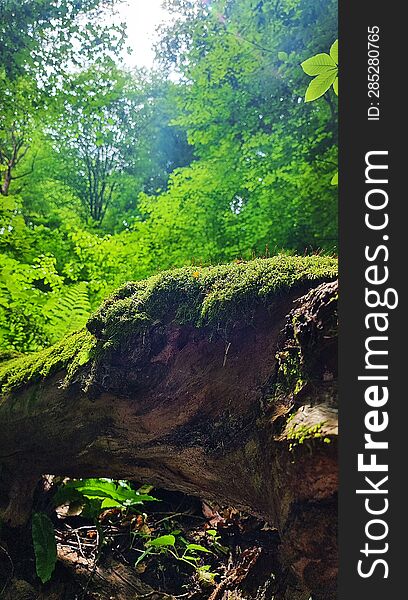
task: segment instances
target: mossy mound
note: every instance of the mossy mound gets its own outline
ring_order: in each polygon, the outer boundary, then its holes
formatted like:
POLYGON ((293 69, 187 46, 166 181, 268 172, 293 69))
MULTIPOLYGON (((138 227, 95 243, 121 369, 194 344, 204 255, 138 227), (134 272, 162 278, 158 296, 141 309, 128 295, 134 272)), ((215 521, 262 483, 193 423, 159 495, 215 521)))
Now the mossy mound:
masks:
POLYGON ((17 357, 0 364, 0 388, 2 393, 6 393, 12 389, 20 387, 29 382, 35 382, 62 369, 67 369, 67 375, 70 376, 82 365, 88 361, 96 344, 95 338, 86 330, 82 330, 68 335, 64 339, 50 347, 37 352, 17 357))
POLYGON ((279 255, 268 259, 261 259, 203 268, 189 267, 164 272, 141 282, 129 283, 120 288, 102 305, 100 309, 89 321, 87 327, 99 340, 112 341, 123 336, 129 329, 133 331, 158 321, 166 323, 174 320, 180 323, 188 323, 197 327, 209 326, 218 329, 226 329, 238 321, 250 322, 257 307, 262 304, 267 305, 280 293, 301 285, 308 281, 319 282, 334 279, 337 275, 337 260, 331 257, 312 256, 306 257, 279 255))
POLYGON ((234 327, 235 323, 250 322, 260 305, 268 306, 280 294, 309 282, 319 283, 337 278, 337 260, 331 257, 317 256, 304 257, 280 255, 270 258, 203 268, 189 267, 167 271, 139 282, 127 283, 115 292, 88 321, 87 329, 70 335, 48 349, 29 355, 9 360, 0 366, 0 385, 4 393, 29 382, 33 382, 65 368, 69 380, 79 367, 89 361, 98 352, 118 343, 127 336, 147 329, 154 324, 175 322, 222 330, 234 327))

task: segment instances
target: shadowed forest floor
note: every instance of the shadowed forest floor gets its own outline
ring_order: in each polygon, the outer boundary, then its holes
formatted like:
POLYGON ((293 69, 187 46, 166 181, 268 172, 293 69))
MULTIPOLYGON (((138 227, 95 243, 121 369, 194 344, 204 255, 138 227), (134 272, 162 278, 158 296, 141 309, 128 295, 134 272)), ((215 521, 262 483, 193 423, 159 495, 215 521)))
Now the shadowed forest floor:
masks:
MULTIPOLYGON (((117 509, 106 509, 95 522, 78 514, 79 508, 73 504, 58 508, 55 522, 58 557, 57 569, 51 583, 40 585, 35 573, 34 559, 29 530, 20 536, 3 534, 0 545, 0 581, 6 581, 5 600, 99 600, 173 597, 199 600, 229 598, 241 598, 284 599, 289 587, 295 584, 291 576, 279 562, 280 539, 277 531, 253 517, 229 507, 220 507, 177 492, 153 490, 157 501, 149 504, 146 512, 123 512, 117 509), (144 549, 145 539, 174 535, 176 542, 174 547, 162 547, 142 560, 134 567, 144 549), (203 549, 189 552, 195 560, 188 563, 181 558, 187 543, 203 549)), ((36 508, 43 510, 49 507, 56 486, 51 479, 45 479, 36 496, 36 508)), ((293 588, 290 597, 295 598, 293 588)))

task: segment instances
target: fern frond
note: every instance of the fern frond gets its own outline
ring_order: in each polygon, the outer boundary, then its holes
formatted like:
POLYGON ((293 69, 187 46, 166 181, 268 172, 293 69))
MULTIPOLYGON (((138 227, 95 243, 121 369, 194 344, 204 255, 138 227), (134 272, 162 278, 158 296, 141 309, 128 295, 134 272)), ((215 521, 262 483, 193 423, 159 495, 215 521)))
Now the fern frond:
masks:
POLYGON ((48 305, 49 331, 49 335, 51 343, 56 342, 68 333, 82 328, 85 324, 91 312, 91 307, 89 299, 88 284, 82 281, 70 286, 63 287, 59 294, 53 298, 51 303, 48 305))

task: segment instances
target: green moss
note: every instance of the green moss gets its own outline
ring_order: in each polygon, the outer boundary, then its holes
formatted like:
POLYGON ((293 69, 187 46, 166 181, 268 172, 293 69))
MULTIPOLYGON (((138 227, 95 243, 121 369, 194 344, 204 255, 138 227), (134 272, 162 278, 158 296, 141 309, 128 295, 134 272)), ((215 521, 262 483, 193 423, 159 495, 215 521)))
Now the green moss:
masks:
POLYGON ((86 329, 69 335, 56 344, 44 350, 27 355, 25 355, 3 362, 0 366, 0 386, 3 393, 11 390, 16 387, 20 387, 29 382, 31 383, 65 368, 67 369, 67 377, 72 376, 78 367, 89 360, 91 351, 95 344, 95 339, 86 329))
POLYGON ((127 335, 145 331, 156 323, 168 323, 172 321, 225 331, 239 322, 250 322, 259 306, 270 306, 277 295, 309 281, 317 284, 322 281, 334 279, 337 275, 337 262, 334 258, 317 256, 303 257, 279 255, 271 258, 204 268, 188 267, 165 272, 142 281, 127 283, 114 293, 88 322, 86 330, 72 334, 53 346, 40 352, 8 360, 0 365, 0 385, 5 392, 30 382, 34 382, 61 369, 66 369, 68 382, 73 378, 78 368, 109 347, 125 339, 127 335))
POLYGON ((287 348, 283 351, 277 352, 276 357, 278 365, 278 381, 277 388, 285 394, 289 391, 295 396, 301 391, 307 382, 307 378, 303 368, 302 353, 300 347, 287 348))
POLYGON ((258 259, 253 261, 202 268, 189 267, 165 272, 138 283, 126 284, 104 303, 101 308, 89 322, 88 327, 98 338, 108 341, 123 337, 123 332, 129 330, 134 331, 158 321, 167 322, 174 320, 180 323, 189 323, 197 327, 208 326, 218 329, 226 329, 233 326, 236 322, 250 321, 259 305, 268 305, 278 294, 308 281, 318 282, 333 279, 337 276, 337 262, 335 258, 314 256, 304 257, 279 255, 268 259, 258 259))
MULTIPOLYGON (((287 439, 291 441, 289 448, 291 451, 298 445, 302 444, 308 440, 314 440, 323 439, 323 443, 330 443, 330 438, 324 435, 322 428, 325 422, 321 422, 310 426, 300 424, 296 424, 288 430, 287 439)), ((291 421, 288 419, 288 423, 291 421)))

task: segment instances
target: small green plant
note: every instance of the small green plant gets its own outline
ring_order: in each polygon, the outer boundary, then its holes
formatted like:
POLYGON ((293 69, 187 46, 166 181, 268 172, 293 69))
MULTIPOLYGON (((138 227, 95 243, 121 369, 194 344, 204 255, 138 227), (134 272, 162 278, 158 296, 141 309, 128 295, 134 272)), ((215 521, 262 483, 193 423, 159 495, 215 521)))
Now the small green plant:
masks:
POLYGON ((91 307, 89 298, 88 283, 81 281, 69 286, 65 285, 59 290, 51 296, 45 306, 49 322, 47 326, 48 337, 52 343, 56 342, 62 338, 66 334, 83 328, 91 312, 91 307))
POLYGON ((181 534, 181 530, 174 530, 172 533, 159 536, 155 538, 151 538, 146 541, 144 551, 140 550, 140 555, 135 563, 135 568, 148 557, 155 556, 162 554, 171 556, 177 560, 188 565, 194 569, 200 582, 206 584, 214 584, 215 574, 211 572, 211 566, 206 564, 202 565, 201 562, 202 554, 214 554, 211 550, 199 544, 193 543, 189 543, 181 534))
MULTIPOLYGON (((109 479, 86 479, 84 480, 71 480, 60 487, 54 497, 55 507, 67 503, 77 503, 82 505, 82 516, 93 518, 97 526, 97 519, 101 512, 108 508, 116 508, 122 510, 131 510, 147 501, 157 500, 148 494, 133 489, 130 484, 125 481, 116 481, 109 479)), ((36 572, 42 583, 49 581, 55 568, 57 557, 57 550, 54 527, 50 518, 45 513, 34 513, 32 519, 32 536, 35 556, 36 572)))
POLYGON ((338 39, 332 45, 330 49, 330 53, 320 53, 315 55, 302 62, 301 66, 306 74, 313 77, 306 91, 305 97, 305 101, 308 102, 318 99, 322 96, 332 87, 335 94, 338 95, 338 39))
POLYGON ((55 568, 57 557, 57 550, 53 523, 47 515, 43 513, 34 513, 32 517, 32 536, 34 549, 36 572, 42 583, 49 581, 55 568))
POLYGON ((293 395, 296 396, 302 389, 306 383, 305 377, 302 371, 302 355, 300 347, 293 347, 277 353, 276 356, 278 363, 278 371, 282 387, 292 391, 293 395))
POLYGON ((186 563, 196 569, 200 557, 198 553, 211 553, 211 551, 204 547, 198 544, 190 544, 180 536, 178 531, 174 531, 173 533, 159 536, 148 540, 145 544, 145 549, 136 561, 135 567, 147 557, 152 555, 169 554, 178 560, 186 563), (176 541, 176 535, 178 538, 176 541))
POLYGON ((157 500, 152 496, 139 490, 133 489, 129 483, 121 480, 117 481, 102 478, 98 479, 70 480, 59 489, 54 498, 54 502, 56 506, 73 502, 83 505, 82 515, 97 517, 104 510, 110 508, 117 508, 122 510, 131 509, 136 506, 140 506, 145 502, 157 500))
POLYGON ((209 529, 205 532, 210 538, 210 542, 216 552, 218 552, 227 555, 229 551, 227 547, 223 546, 220 542, 221 537, 215 529, 209 529))

